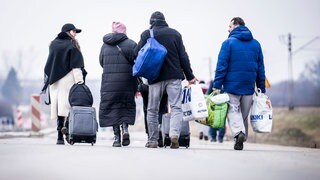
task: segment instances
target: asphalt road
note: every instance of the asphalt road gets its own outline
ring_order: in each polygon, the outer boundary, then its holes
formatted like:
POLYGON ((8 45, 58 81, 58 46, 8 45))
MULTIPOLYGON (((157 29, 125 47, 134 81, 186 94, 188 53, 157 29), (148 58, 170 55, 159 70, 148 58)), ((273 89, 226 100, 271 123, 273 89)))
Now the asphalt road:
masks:
POLYGON ((233 142, 215 143, 207 141, 200 141, 197 139, 191 139, 191 147, 188 149, 184 148, 174 149, 166 148, 149 149, 144 147, 146 140, 146 134, 138 132, 131 132, 131 144, 127 147, 115 148, 111 147, 112 143, 112 133, 108 131, 106 132, 99 132, 98 137, 97 144, 93 146, 86 144, 65 145, 63 146, 55 145, 55 134, 48 135, 41 138, 25 138, 21 137, 13 138, 4 138, 0 139, 0 180, 80 180, 84 179, 93 180, 98 180, 103 179, 108 180, 125 179, 148 180, 178 179, 185 180, 241 179, 250 180, 284 180, 288 179, 293 180, 316 180, 320 179, 320 149, 314 149, 255 144, 246 143, 243 151, 237 151, 233 150, 233 142))

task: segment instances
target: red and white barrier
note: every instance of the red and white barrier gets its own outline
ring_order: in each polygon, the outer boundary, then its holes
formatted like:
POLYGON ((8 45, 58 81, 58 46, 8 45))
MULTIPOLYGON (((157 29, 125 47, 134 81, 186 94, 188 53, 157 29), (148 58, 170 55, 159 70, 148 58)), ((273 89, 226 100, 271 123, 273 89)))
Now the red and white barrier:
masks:
POLYGON ((40 95, 38 94, 34 94, 32 95, 31 96, 31 118, 32 124, 31 129, 34 131, 40 131, 41 127, 41 112, 40 95))
POLYGON ((23 124, 23 121, 22 112, 18 106, 17 108, 17 126, 20 128, 22 128, 23 124))

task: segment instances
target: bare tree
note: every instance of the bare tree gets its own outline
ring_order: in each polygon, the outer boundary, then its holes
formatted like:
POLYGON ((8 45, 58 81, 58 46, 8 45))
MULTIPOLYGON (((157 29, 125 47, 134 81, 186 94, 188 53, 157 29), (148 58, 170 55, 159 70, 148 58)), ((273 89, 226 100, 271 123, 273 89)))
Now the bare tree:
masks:
POLYGON ((22 89, 20 83, 20 82, 17 77, 17 74, 14 68, 11 68, 5 81, 2 87, 2 93, 7 100, 11 103, 15 105, 19 105, 21 101, 22 94, 22 89))
POLYGON ((315 61, 311 61, 311 62, 306 64, 304 70, 300 76, 301 79, 310 81, 311 82, 316 86, 320 87, 320 58, 315 61))
POLYGON ((300 78, 303 81, 307 81, 314 86, 314 98, 320 101, 320 58, 317 58, 317 60, 313 61, 310 62, 305 65, 305 68, 303 72, 301 73, 300 78))
POLYGON ((12 67, 16 70, 18 76, 22 79, 30 79, 32 72, 29 71, 37 64, 36 59, 37 54, 34 49, 33 47, 28 48, 30 49, 24 50, 21 48, 16 51, 18 52, 12 53, 8 52, 10 51, 5 51, 2 53, 2 57, 1 64, 3 65, 1 69, 0 69, 3 73, 0 74, 1 75, 6 76, 6 75, 12 67))

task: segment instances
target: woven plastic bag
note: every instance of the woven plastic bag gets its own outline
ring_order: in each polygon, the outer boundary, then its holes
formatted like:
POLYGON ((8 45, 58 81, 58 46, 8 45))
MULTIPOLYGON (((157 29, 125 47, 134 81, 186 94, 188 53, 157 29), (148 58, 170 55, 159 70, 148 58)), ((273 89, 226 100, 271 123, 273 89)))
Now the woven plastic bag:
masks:
POLYGON ((208 117, 206 118, 206 122, 208 126, 215 128, 224 128, 225 126, 226 119, 228 110, 228 106, 229 96, 226 94, 221 94, 215 95, 212 93, 206 97, 207 99, 208 113, 208 117))

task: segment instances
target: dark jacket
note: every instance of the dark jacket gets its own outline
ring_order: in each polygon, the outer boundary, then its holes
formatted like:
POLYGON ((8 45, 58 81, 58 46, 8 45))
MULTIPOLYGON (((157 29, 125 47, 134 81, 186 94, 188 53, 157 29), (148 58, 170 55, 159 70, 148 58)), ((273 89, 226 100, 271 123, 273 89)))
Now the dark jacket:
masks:
POLYGON ((251 95, 254 93, 255 85, 263 91, 261 92, 265 92, 265 74, 263 56, 262 52, 261 47, 258 41, 254 39, 250 31, 247 27, 243 26, 239 26, 230 32, 228 39, 223 42, 221 49, 219 53, 217 65, 213 87, 218 89, 222 88, 225 92, 230 93, 236 95, 251 95))
MULTIPOLYGON (((190 64, 189 58, 187 53, 186 53, 182 38, 179 32, 173 29, 168 27, 168 24, 164 21, 158 21, 153 24, 154 35, 155 39, 167 49, 167 54, 166 56, 158 78, 153 81, 149 81, 148 83, 151 84, 166 80, 175 79, 182 79, 192 80, 194 77, 190 64)), ((137 46, 135 50, 136 56, 139 51, 146 43, 148 38, 150 38, 150 33, 148 29, 141 34, 141 39, 137 46)))
POLYGON ((49 53, 47 61, 45 67, 44 71, 45 73, 48 77, 48 83, 51 85, 57 81, 62 78, 67 74, 74 68, 84 68, 84 62, 82 54, 79 49, 75 46, 71 38, 64 32, 62 32, 58 34, 58 35, 51 43, 49 49, 49 53))
POLYGON ((119 125, 125 122, 131 125, 135 124, 136 108, 135 100, 136 84, 136 79, 132 75, 132 65, 134 58, 134 48, 136 47, 136 43, 128 38, 125 34, 119 33, 112 33, 104 36, 103 39, 104 44, 102 46, 99 60, 103 70, 101 85, 101 99, 99 113, 99 119, 101 127, 106 127, 115 125, 119 125), (126 59, 120 52, 115 45, 119 45, 126 57, 126 59), (129 64, 128 59, 130 62, 129 64))

